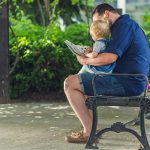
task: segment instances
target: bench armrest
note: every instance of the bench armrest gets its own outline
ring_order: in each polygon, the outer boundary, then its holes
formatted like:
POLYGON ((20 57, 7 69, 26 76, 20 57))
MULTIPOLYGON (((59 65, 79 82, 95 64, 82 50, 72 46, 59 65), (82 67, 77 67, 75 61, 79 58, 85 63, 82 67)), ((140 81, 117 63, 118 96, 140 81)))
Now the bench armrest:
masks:
POLYGON ((135 74, 121 73, 101 73, 97 74, 93 77, 92 82, 93 89, 94 95, 95 96, 97 96, 98 95, 96 91, 95 80, 98 76, 128 76, 139 77, 143 77, 145 79, 146 83, 144 93, 144 98, 146 96, 147 92, 147 87, 149 83, 148 77, 146 75, 142 74, 135 74))

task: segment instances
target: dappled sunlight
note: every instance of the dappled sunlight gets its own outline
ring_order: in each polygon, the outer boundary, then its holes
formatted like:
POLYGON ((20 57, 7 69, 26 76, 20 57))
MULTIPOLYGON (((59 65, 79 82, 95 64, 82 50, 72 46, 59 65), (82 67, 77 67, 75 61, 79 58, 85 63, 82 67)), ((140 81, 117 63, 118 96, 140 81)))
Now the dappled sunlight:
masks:
POLYGON ((7 118, 7 115, 1 115, 0 118, 7 118))
POLYGON ((58 110, 66 109, 70 107, 71 106, 64 106, 61 105, 57 106, 53 107, 55 106, 49 106, 45 107, 45 109, 49 109, 58 110))
POLYGON ((30 109, 36 109, 40 108, 40 106, 34 106, 30 109))
POLYGON ((67 113, 66 114, 66 115, 71 116, 75 116, 75 113, 73 112, 69 112, 67 113))
POLYGON ((33 118, 37 119, 41 119, 43 117, 41 116, 36 116, 33 118))
POLYGON ((7 108, 0 108, 0 110, 5 110, 7 108))
POLYGON ((120 109, 120 107, 118 106, 107 106, 115 109, 120 109))
POLYGON ((6 114, 10 114, 8 115, 15 114, 10 111, 5 111, 2 113, 6 114))
POLYGON ((13 109, 15 107, 9 106, 8 109, 13 109))
POLYGON ((43 112, 34 112, 37 114, 41 114, 43 112))
POLYGON ((0 105, 0 118, 6 119, 6 118, 8 119, 3 121, 8 122, 9 122, 10 119, 14 119, 15 120, 11 122, 15 124, 23 124, 23 123, 27 125, 30 124, 37 124, 37 126, 39 122, 43 124, 52 124, 58 120, 65 118, 69 116, 74 116, 74 112, 73 114, 72 112, 69 105, 63 103, 63 104, 58 103, 48 104, 50 103, 45 104, 37 103, 29 103, 27 104, 22 103, 18 104, 12 104, 0 105), (53 117, 53 121, 52 119, 53 117), (58 110, 60 111, 57 111, 58 110), (16 120, 16 123, 15 122, 16 120))
POLYGON ((30 114, 33 114, 35 112, 32 111, 30 111, 26 113, 30 114))
MULTIPOLYGON (((18 118, 17 121, 20 122, 23 117, 24 119, 24 121, 32 124, 33 123, 39 122, 41 120, 43 124, 53 124, 53 122, 68 118, 69 119, 77 118, 75 114, 71 108, 68 104, 69 103, 50 103, 52 104, 46 103, 31 103, 26 104, 22 103, 24 104, 12 104, 0 105, 0 118, 4 118, 2 119, 9 118, 18 118), (53 120, 50 119, 54 118, 53 119, 53 120)), ((103 118, 103 115, 109 118, 110 114, 106 113, 108 114, 103 113, 106 111, 111 112, 111 113, 114 117, 119 119, 122 116, 121 113, 117 113, 118 111, 123 112, 120 110, 124 110, 127 108, 125 108, 113 106, 111 107, 101 107, 102 111, 99 111, 102 115, 103 118)), ((135 112, 139 111, 135 108, 134 108, 130 110, 132 111, 135 112)), ((129 116, 125 116, 126 118, 129 116)))

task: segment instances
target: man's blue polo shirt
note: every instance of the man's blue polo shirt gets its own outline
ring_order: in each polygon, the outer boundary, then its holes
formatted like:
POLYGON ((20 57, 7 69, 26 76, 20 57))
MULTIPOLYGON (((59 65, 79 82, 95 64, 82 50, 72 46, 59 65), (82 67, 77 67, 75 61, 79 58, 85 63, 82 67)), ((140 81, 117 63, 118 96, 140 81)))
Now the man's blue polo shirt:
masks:
MULTIPOLYGON (((115 22, 111 27, 111 39, 105 51, 105 52, 117 54, 118 55, 118 59, 116 63, 116 66, 113 72, 116 73, 126 73, 139 74, 143 74, 147 75, 149 71, 150 55, 150 51, 149 46, 147 40, 143 31, 139 26, 134 20, 130 19, 129 15, 121 15, 115 22)), ((129 76, 131 77, 118 77, 119 80, 125 88, 127 96, 132 95, 138 95, 142 93, 145 87, 145 81, 140 77, 133 77, 129 76)))

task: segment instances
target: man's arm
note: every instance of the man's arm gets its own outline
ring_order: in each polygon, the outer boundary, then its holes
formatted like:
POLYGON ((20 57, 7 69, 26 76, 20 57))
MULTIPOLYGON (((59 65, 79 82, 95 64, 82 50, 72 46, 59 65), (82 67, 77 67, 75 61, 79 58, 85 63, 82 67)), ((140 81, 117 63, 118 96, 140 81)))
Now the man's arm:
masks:
POLYGON ((112 53, 102 53, 97 56, 98 57, 93 58, 89 58, 78 56, 77 57, 78 60, 80 64, 85 65, 101 66, 105 65, 110 64, 116 61, 118 57, 116 54, 112 53))

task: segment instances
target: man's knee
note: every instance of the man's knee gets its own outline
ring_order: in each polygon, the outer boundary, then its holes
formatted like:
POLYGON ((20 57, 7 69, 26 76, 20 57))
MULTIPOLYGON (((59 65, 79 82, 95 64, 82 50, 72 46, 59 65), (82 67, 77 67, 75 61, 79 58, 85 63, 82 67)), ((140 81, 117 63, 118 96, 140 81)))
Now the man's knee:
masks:
POLYGON ((76 75, 70 75, 65 79, 64 84, 64 90, 65 92, 69 90, 67 89, 76 88, 77 88, 78 80, 78 76, 76 75))

